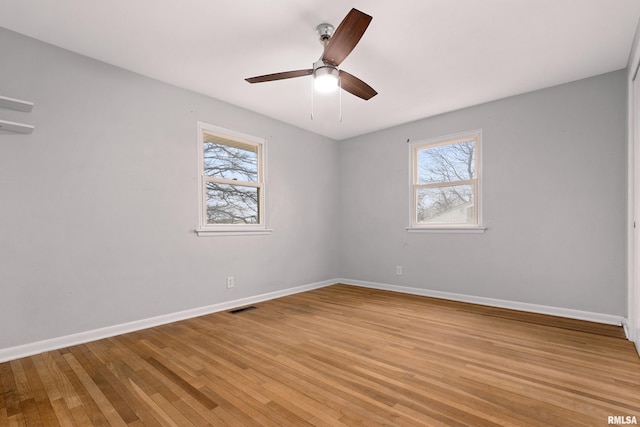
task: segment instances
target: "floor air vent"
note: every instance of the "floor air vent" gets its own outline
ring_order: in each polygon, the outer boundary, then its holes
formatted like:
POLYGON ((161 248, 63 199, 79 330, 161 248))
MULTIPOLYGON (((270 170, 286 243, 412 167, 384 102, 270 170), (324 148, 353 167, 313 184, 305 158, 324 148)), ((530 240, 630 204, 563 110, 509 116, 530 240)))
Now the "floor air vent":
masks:
POLYGON ((249 306, 247 307, 241 308, 232 310, 227 313, 233 314, 236 314, 252 310, 256 309, 258 307, 253 306, 249 306))

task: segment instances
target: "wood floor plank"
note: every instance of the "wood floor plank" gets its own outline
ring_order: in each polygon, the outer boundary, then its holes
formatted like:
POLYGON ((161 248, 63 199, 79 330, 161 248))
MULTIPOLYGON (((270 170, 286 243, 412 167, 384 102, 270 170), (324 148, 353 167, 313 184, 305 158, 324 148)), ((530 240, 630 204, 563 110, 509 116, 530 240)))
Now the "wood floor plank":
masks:
POLYGON ((72 351, 72 353, 95 384, 116 411, 124 423, 129 424, 137 420, 138 418, 134 410, 130 407, 131 395, 126 388, 122 386, 105 364, 103 364, 93 351, 90 351, 90 347, 85 345, 75 347, 76 351, 72 351))
POLYGON ((219 405, 197 388, 188 383, 185 379, 180 376, 159 361, 152 357, 145 358, 146 361, 168 379, 199 402, 206 408, 210 410, 218 406, 219 405))
POLYGON ((67 352, 59 351, 54 351, 52 354, 57 365, 65 377, 72 386, 81 404, 72 408, 72 414, 77 418, 83 420, 83 423, 90 420, 91 425, 102 426, 108 425, 108 422, 101 410, 99 404, 90 394, 85 387, 83 383, 67 361, 67 352))
POLYGON ((155 418, 161 423, 159 424, 175 427, 179 427, 176 421, 174 421, 166 411, 157 404, 151 396, 157 396, 158 394, 149 395, 142 390, 134 381, 130 381, 130 384, 134 391, 143 402, 151 409, 153 413, 155 418))
POLYGON ((80 421, 77 422, 74 418, 72 413, 62 398, 50 401, 54 411, 57 419, 60 425, 64 427, 69 427, 81 425, 80 421))
POLYGON ((20 412, 20 402, 14 376, 9 361, 4 363, 0 364, 0 381, 3 385, 3 396, 6 410, 7 418, 9 418, 20 412))
POLYGON ((22 364, 22 360, 15 360, 10 362, 9 362, 13 373, 18 397, 20 404, 20 409, 21 413, 24 418, 26 425, 40 426, 43 424, 39 414, 35 400, 29 386, 27 377, 22 364))
POLYGON ((36 368, 34 362, 35 357, 30 358, 23 358, 21 361, 31 393, 35 402, 41 420, 44 425, 53 427, 61 425, 58 422, 57 417, 51 405, 47 391, 42 382, 41 377, 36 368))
POLYGON ((335 285, 256 304, 257 309, 236 314, 221 312, 0 364, 0 426, 60 425, 65 426, 273 426, 277 425, 344 426, 364 425, 371 426, 599 426, 608 424, 607 416, 640 416, 640 359, 620 327, 343 285, 335 285))
POLYGON ((5 419, 6 419, 7 415, 7 404, 5 396, 5 390, 4 392, 5 387, 3 385, 3 381, 2 377, 3 375, 2 370, 1 372, 2 367, 0 367, 0 416, 0 420, 5 419))
MULTIPOLYGON (((70 353, 65 354, 65 358, 67 362, 85 388, 87 392, 106 419, 109 425, 114 426, 126 426, 126 422, 122 418, 108 397, 103 393, 102 388, 105 388, 103 378, 92 378, 90 366, 83 358, 81 346, 75 346, 70 353)), ((113 391, 110 388, 108 395, 113 391)))

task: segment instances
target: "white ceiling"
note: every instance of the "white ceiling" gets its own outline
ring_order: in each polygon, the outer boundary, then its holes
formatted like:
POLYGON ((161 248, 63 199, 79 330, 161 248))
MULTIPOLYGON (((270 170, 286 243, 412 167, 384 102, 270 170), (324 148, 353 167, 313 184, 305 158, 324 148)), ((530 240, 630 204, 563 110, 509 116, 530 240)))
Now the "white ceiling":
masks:
POLYGON ((394 2, 387 0, 268 0, 0 0, 0 26, 135 72, 234 104, 331 138, 338 140, 477 104, 620 69, 626 65, 640 11, 640 0, 405 0, 394 2), (311 77, 249 85, 244 78, 263 74, 307 68, 321 56, 322 49, 314 30, 323 21, 337 26, 352 6, 374 17, 372 23, 351 55, 340 66, 370 84, 380 94, 366 102, 345 92, 342 97, 342 123, 338 120, 339 96, 315 96, 315 120, 311 120, 311 77))

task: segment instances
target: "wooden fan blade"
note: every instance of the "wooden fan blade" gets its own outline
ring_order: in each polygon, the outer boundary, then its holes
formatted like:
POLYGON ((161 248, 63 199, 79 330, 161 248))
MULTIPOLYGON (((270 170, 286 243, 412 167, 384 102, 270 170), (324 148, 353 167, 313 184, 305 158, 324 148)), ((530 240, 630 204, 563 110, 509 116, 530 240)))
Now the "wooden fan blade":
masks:
POLYGON ((363 35, 372 19, 372 17, 356 9, 352 9, 339 25, 329 40, 322 58, 323 61, 331 64, 337 66, 348 56, 355 47, 363 35))
POLYGON ((248 78, 244 79, 250 83, 256 83, 272 81, 293 78, 305 76, 313 74, 313 69, 306 69, 304 70, 299 70, 284 72, 270 74, 248 78))
POLYGON ((340 79, 340 84, 342 89, 352 94, 365 100, 368 100, 377 95, 376 91, 366 83, 358 78, 342 70, 339 71, 340 79))

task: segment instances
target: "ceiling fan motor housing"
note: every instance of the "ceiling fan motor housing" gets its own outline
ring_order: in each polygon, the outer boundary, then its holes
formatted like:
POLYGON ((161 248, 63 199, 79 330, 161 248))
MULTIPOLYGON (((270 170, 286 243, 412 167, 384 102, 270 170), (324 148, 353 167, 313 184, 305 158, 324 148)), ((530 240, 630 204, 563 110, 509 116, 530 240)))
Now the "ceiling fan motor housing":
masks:
POLYGON ((319 24, 316 28, 316 32, 318 35, 322 44, 325 44, 330 39, 333 34, 335 29, 333 25, 326 23, 321 23, 323 24, 319 24))

